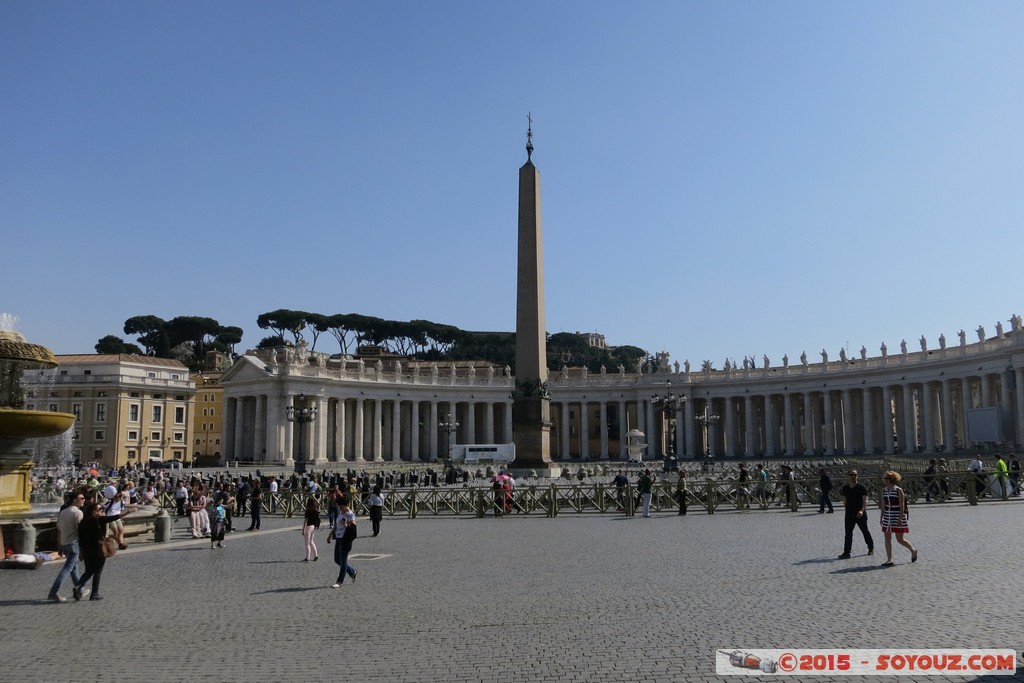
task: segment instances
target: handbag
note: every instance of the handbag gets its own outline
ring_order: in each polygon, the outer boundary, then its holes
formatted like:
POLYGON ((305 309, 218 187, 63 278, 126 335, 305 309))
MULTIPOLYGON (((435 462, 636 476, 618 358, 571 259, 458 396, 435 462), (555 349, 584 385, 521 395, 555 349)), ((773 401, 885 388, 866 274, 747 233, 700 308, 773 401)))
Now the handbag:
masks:
POLYGON ((118 543, 113 537, 105 537, 100 542, 100 552, 103 558, 110 558, 117 554, 118 547, 118 543))

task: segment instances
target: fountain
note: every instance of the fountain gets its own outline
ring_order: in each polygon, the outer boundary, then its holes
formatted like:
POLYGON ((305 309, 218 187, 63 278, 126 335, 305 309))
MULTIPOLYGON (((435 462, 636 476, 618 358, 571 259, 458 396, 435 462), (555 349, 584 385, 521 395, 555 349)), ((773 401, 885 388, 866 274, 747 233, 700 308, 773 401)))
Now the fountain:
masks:
POLYGON ((32 465, 31 454, 24 446, 27 440, 56 436, 67 431, 76 419, 73 414, 24 409, 25 402, 21 379, 24 371, 51 368, 58 365, 49 348, 27 342, 20 333, 8 328, 13 318, 3 313, 0 320, 0 517, 25 514, 30 510, 29 494, 32 465))

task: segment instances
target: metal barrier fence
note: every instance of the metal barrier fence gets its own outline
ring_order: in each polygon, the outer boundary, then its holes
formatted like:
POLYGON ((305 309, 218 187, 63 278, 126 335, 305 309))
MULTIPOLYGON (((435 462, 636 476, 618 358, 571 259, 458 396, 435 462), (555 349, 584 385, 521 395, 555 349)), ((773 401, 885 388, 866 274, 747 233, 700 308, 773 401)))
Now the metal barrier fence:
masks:
MULTIPOLYGON (((449 517, 477 517, 511 515, 552 517, 577 514, 621 514, 632 517, 640 506, 640 497, 633 483, 620 488, 608 483, 519 485, 513 493, 481 486, 396 488, 384 491, 384 516, 415 518, 420 516, 449 517)), ((765 484, 750 480, 743 488, 734 480, 708 478, 703 481, 687 480, 686 498, 688 511, 710 514, 725 510, 764 510, 776 507, 798 510, 819 505, 819 479, 770 480, 765 484)), ((971 505, 997 500, 1008 500, 1014 493, 1013 482, 1006 478, 1002 486, 994 475, 978 476, 966 470, 933 475, 913 474, 904 476, 900 484, 910 506, 932 500, 936 502, 964 501, 971 505)), ((322 512, 326 511, 326 494, 287 490, 272 494, 264 491, 260 513, 288 517, 301 516, 311 495, 318 500, 322 512)), ((656 512, 673 511, 678 508, 675 481, 658 481, 652 492, 651 510, 656 512)), ((868 491, 869 506, 877 507, 883 486, 880 475, 872 473, 859 479, 868 491)), ((357 516, 368 516, 367 494, 359 493, 349 502, 357 516)), ((158 494, 158 504, 170 511, 177 509, 172 491, 158 494)), ((841 482, 835 482, 830 498, 834 506, 842 507, 841 482)))

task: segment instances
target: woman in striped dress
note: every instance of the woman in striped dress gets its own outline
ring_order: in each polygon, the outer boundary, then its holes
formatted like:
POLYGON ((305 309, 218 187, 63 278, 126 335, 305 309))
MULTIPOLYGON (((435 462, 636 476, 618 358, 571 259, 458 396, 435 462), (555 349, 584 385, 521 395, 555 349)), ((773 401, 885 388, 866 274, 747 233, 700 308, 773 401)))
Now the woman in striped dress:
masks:
POLYGON ((904 534, 909 533, 906 510, 905 493, 898 485, 901 480, 901 475, 894 471, 886 471, 883 477, 884 486, 880 500, 881 514, 881 526, 885 537, 886 561, 880 566, 885 567, 893 566, 892 555, 892 537, 895 533, 897 543, 909 549, 911 553, 911 562, 916 562, 918 558, 918 550, 908 541, 904 539, 904 534))

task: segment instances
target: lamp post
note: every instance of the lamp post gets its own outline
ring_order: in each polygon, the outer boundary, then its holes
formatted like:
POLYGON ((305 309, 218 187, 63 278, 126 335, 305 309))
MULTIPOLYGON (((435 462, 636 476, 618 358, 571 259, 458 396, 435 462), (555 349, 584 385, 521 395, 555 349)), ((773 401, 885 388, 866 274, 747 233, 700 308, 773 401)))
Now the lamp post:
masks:
POLYGON ((294 404, 286 407, 286 416, 288 421, 298 424, 298 456, 295 461, 294 470, 296 474, 306 474, 306 462, 303 447, 304 425, 312 422, 316 420, 318 411, 317 407, 307 405, 304 394, 300 394, 295 400, 294 404))
POLYGON ((708 440, 709 433, 708 429, 710 425, 714 425, 718 423, 721 417, 716 413, 710 413, 709 409, 710 403, 710 399, 706 399, 703 414, 696 416, 696 421, 702 425, 704 433, 704 441, 707 458, 712 458, 712 451, 711 446, 708 440))
POLYGON ((666 425, 665 433, 667 441, 666 448, 666 455, 670 455, 674 454, 674 445, 672 416, 685 405, 686 397, 682 396, 678 397, 671 392, 671 380, 665 379, 665 396, 655 394, 651 396, 651 402, 653 409, 664 416, 663 424, 666 425))
POLYGON ((453 445, 452 434, 456 432, 459 426, 458 422, 454 420, 452 414, 448 413, 444 419, 438 423, 441 430, 445 432, 447 436, 448 447, 448 451, 444 466, 446 471, 450 468, 453 455, 453 445))

